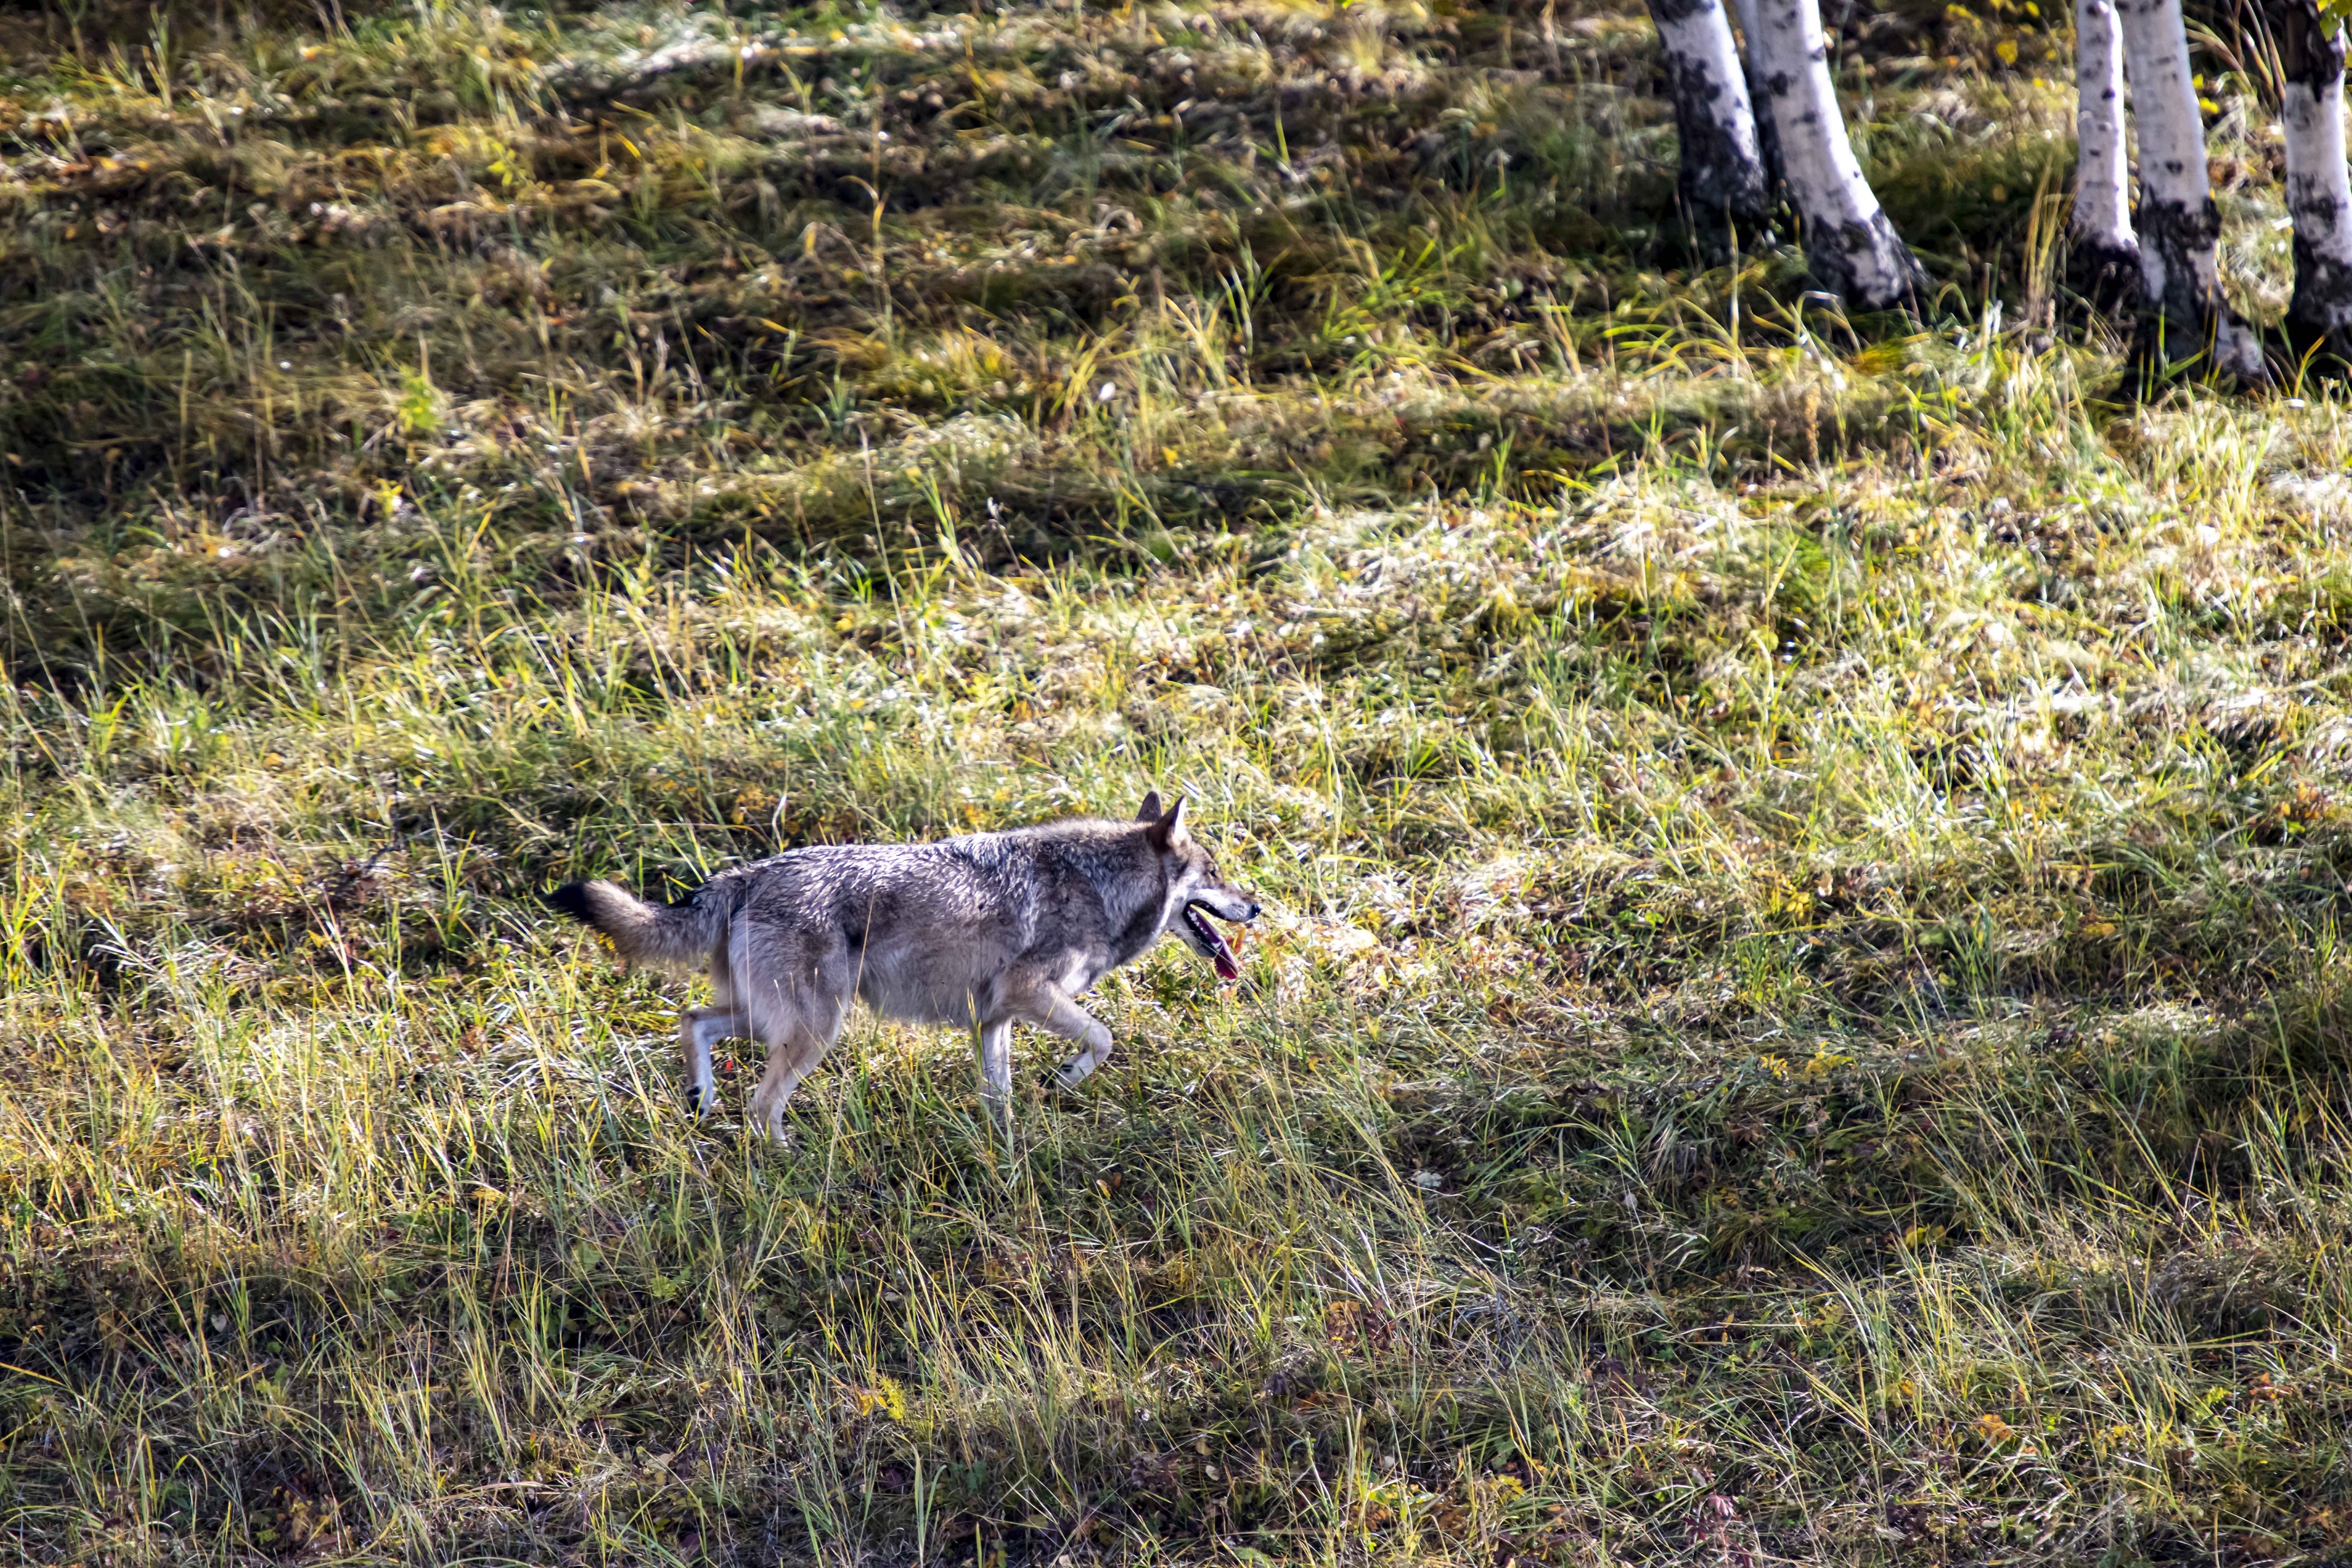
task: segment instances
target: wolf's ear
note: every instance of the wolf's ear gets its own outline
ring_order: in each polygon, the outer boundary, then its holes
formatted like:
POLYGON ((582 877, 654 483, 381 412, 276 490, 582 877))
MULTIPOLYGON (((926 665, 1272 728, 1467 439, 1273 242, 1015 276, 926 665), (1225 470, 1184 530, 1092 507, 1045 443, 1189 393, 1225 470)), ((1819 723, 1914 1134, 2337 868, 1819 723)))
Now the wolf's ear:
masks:
MULTIPOLYGON (((1146 831, 1147 839, 1155 849, 1164 853, 1175 846, 1185 842, 1189 837, 1184 822, 1184 800, 1180 795, 1164 815, 1153 821, 1146 831)), ((1155 804, 1156 795, 1146 804, 1155 804)))
POLYGON ((1162 816, 1160 798, 1156 791, 1147 792, 1139 809, 1137 820, 1146 822, 1155 822, 1162 816))

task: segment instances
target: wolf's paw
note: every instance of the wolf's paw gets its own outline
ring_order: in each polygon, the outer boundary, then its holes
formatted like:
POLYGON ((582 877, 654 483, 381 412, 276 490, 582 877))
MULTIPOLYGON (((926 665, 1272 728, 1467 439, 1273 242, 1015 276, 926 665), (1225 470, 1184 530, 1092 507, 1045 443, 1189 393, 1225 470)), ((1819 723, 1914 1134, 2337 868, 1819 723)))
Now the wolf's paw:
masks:
POLYGON ((1096 1061, 1091 1054, 1080 1054, 1060 1064, 1051 1075, 1053 1083, 1065 1092, 1074 1092, 1096 1069, 1096 1061))

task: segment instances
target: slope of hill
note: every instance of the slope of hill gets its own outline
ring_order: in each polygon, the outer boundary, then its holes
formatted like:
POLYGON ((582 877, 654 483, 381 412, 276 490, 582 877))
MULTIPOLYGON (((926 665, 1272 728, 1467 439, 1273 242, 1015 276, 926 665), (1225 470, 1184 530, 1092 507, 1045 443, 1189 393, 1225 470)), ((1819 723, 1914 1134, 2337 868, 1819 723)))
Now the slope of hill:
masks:
MULTIPOLYGON (((1671 131, 1638 11, 1453 4, 492 8, 49 8, 0 17, 0 472, 9 769, 0 787, 0 1530, 27 1562, 2321 1562, 2352 1536, 2351 1047, 2339 921, 2352 875, 2352 441, 2331 398, 2121 400, 2116 343, 2057 288, 2071 123, 2064 43, 2030 5, 1848 16, 1841 80, 1879 190, 1942 284, 1930 322, 1843 321, 1805 293, 1794 253, 1695 270, 1675 238, 1671 131), (1173 786, 1270 909, 1231 988, 1171 945, 1103 987, 1118 1054, 1083 1094, 1048 1099, 1027 1038, 1014 1146, 991 1145, 962 1040, 856 1022, 796 1103, 793 1151, 742 1136, 743 1066, 712 1124, 687 1121, 670 1031, 684 984, 620 971, 534 902, 555 879, 609 873, 656 889, 780 846, 1126 810, 1173 786)), ((2209 54, 2232 289, 2258 313, 2284 303, 2278 143, 2240 59, 2209 54)))

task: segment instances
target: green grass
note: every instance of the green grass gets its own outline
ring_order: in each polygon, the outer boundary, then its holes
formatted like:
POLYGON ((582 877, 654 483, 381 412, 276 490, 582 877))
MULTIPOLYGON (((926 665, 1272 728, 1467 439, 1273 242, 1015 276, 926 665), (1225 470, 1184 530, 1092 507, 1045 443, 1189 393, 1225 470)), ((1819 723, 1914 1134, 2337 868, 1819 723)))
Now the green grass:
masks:
MULTIPOLYGON (((2352 1551, 2352 963, 2340 925, 2352 879, 2352 428, 2332 394, 2248 403, 2183 385, 2126 404, 2116 334, 2063 297, 2066 42, 2015 10, 1856 16, 1840 64, 1859 145, 1939 281, 1928 321, 1843 322, 1807 296, 1795 252, 1695 271, 1675 237, 1671 132, 1639 9, 1359 5, 497 10, 415 5, 20 11, 0 26, 0 544, 5 558, 8 768, 0 793, 0 1540, 28 1563, 2329 1563, 2352 1551), (1118 1051, 1078 1096, 1044 1094, 1045 1042, 1022 1037, 1013 1146, 991 1142, 962 1039, 857 1021, 794 1102, 797 1148, 771 1150, 739 1122, 754 1063, 729 1066, 720 1118, 688 1121, 670 1030, 688 985, 618 968, 531 896, 586 873, 664 888, 780 846, 1129 810, 1146 787, 1185 789, 1228 868, 1267 900, 1231 988, 1171 945, 1101 988, 1118 1051)), ((2284 304, 2278 146, 2249 84, 2210 62, 2229 284, 2257 316, 2284 304)))

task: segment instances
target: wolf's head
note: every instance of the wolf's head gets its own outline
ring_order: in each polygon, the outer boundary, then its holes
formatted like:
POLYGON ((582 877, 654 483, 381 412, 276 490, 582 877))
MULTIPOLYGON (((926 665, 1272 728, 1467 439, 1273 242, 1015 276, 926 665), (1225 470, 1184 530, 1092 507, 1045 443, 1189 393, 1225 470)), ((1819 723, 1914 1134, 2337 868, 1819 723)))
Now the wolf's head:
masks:
POLYGON ((1191 834, 1184 818, 1184 801, 1180 797, 1163 813, 1156 791, 1146 795, 1139 813, 1147 843, 1164 858, 1171 895, 1169 925, 1192 949, 1213 963, 1221 979, 1237 978, 1238 966, 1232 948, 1206 916, 1235 923, 1250 921, 1260 913, 1260 905, 1253 897, 1224 881, 1210 851, 1191 834))

